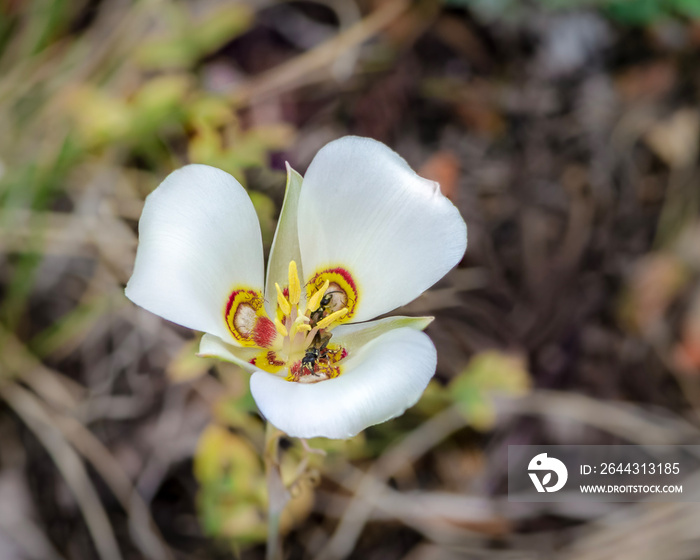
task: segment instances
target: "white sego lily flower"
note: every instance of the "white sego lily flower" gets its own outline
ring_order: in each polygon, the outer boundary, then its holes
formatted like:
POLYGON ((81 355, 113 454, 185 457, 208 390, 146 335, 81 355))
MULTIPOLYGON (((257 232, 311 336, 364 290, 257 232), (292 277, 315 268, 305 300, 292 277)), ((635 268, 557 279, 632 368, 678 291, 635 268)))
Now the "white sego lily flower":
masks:
POLYGON ((399 317, 368 321, 413 300, 458 264, 466 248, 466 225, 454 205, 441 194, 438 184, 417 176, 401 157, 377 140, 347 136, 325 146, 313 160, 304 178, 288 167, 287 191, 272 247, 264 288, 263 248, 257 215, 244 188, 229 173, 204 165, 189 165, 173 173, 147 198, 139 226, 140 239, 133 273, 125 294, 138 305, 170 321, 204 332, 199 355, 217 357, 237 364, 251 372, 251 393, 267 421, 293 437, 350 438, 367 427, 400 415, 417 401, 436 370, 436 351, 428 336, 421 332, 432 319, 399 317))

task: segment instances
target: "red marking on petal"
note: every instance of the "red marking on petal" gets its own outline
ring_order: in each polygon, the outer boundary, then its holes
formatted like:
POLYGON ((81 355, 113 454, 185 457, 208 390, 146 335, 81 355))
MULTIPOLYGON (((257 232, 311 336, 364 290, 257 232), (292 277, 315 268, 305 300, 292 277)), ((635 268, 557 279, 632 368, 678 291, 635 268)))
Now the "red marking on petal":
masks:
POLYGON ((351 274, 345 269, 341 267, 336 267, 338 268, 333 268, 324 270, 321 274, 326 273, 334 273, 339 275, 343 277, 343 278, 349 285, 352 289, 355 294, 357 294, 357 287, 351 274))
POLYGON ((344 348, 341 349, 341 354, 339 360, 341 360, 347 357, 348 353, 346 349, 344 348))
POLYGON ((274 323, 268 317, 259 317, 253 330, 252 337, 256 345, 263 348, 267 348, 271 346, 278 334, 274 323))
POLYGON ((231 310, 232 307, 239 293, 246 290, 236 290, 231 293, 228 300, 225 311, 225 317, 229 317, 231 310))
POLYGON ((271 366, 280 367, 285 365, 285 362, 278 359, 276 353, 273 351, 269 351, 266 356, 268 361, 268 364, 271 366))
POLYGON ((236 340, 245 347, 255 347, 268 348, 274 343, 278 336, 274 323, 266 316, 263 296, 259 291, 248 289, 240 289, 232 292, 227 301, 225 318, 230 331, 236 340))
POLYGON ((281 360, 274 351, 263 351, 256 355, 256 356, 251 362, 256 367, 264 371, 271 373, 278 373, 287 363, 281 360))

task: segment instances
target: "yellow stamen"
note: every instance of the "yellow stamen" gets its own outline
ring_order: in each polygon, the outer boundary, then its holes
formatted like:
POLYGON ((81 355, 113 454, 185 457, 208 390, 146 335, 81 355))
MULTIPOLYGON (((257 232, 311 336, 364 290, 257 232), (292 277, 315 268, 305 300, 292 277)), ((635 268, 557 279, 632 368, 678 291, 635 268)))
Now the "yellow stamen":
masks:
POLYGON ((298 316, 291 326, 290 331, 290 338, 293 338, 297 332, 302 331, 308 332, 312 327, 305 322, 309 320, 307 316, 298 316))
POLYGON ((284 337, 288 336, 288 332, 284 324, 277 318, 275 318, 274 323, 278 332, 284 337))
POLYGON ((276 288, 277 292, 277 300, 278 304, 284 316, 289 316, 291 312, 291 306, 289 302, 284 295, 279 285, 280 284, 275 283, 276 288))
POLYGON ((308 302, 307 306, 307 310, 314 311, 318 308, 321 300, 329 286, 330 283, 329 280, 326 280, 321 288, 312 296, 308 302))
POLYGON ((335 312, 318 322, 316 326, 319 330, 326 328, 334 322, 339 319, 345 316, 349 311, 347 307, 345 307, 335 312))
POLYGON ((300 300, 301 292, 301 287, 296 264, 295 261, 291 260, 289 266, 288 272, 289 280, 289 302, 293 305, 298 305, 300 300))

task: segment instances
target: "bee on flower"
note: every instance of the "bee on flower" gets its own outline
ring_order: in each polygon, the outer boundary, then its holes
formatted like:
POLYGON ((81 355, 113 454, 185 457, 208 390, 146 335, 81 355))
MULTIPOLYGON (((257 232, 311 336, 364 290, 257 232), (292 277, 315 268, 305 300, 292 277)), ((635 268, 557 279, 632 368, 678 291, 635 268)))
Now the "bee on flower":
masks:
POLYGON ((251 372, 251 392, 263 416, 276 427, 294 437, 350 438, 367 427, 397 417, 418 400, 436 369, 436 350, 423 330, 433 318, 378 317, 411 301, 435 283, 461 260, 467 244, 466 226, 456 207, 441 193, 437 183, 419 177, 401 157, 377 140, 346 136, 321 148, 303 178, 288 166, 287 188, 265 275, 262 239, 256 213, 244 188, 229 173, 204 165, 189 165, 171 174, 147 198, 139 224, 139 243, 134 270, 125 295, 140 306, 172 322, 203 332, 199 354, 232 362, 251 372))

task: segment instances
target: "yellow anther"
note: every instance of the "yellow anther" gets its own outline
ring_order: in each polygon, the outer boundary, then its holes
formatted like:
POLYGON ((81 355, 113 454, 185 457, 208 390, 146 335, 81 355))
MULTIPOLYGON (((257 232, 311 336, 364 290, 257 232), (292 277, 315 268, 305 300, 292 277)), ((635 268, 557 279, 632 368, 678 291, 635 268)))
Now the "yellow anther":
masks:
POLYGON ((284 337, 288 336, 288 332, 287 329, 283 323, 277 318, 275 318, 274 323, 278 332, 284 337))
POLYGON ((339 319, 345 316, 348 312, 348 308, 346 307, 333 313, 320 321, 316 326, 320 329, 326 328, 334 322, 339 319))
POLYGON ((295 336, 297 332, 302 331, 307 332, 311 330, 311 326, 304 321, 308 321, 308 318, 304 316, 299 316, 292 325, 290 329, 290 338, 295 336))
POLYGON ((329 280, 326 280, 323 285, 310 299, 307 304, 307 310, 314 311, 318 308, 321 300, 329 286, 330 283, 329 280))
POLYGON ((285 316, 289 316, 291 312, 291 306, 289 302, 283 293, 279 285, 280 284, 275 283, 276 288, 277 292, 277 299, 278 305, 285 316))
POLYGON ((298 305, 300 300, 301 292, 301 287, 296 264, 295 261, 291 260, 289 266, 288 272, 289 280, 289 302, 293 305, 298 305))

